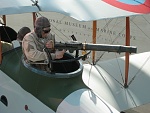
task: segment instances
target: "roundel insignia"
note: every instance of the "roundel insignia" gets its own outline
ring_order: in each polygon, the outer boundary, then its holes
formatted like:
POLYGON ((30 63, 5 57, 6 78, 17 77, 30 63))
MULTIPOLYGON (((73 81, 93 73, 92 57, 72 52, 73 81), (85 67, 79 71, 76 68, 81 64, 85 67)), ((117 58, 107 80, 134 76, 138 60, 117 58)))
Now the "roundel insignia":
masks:
POLYGON ((150 0, 102 0, 105 2, 111 5, 124 10, 136 13, 142 13, 143 14, 150 13, 150 0))

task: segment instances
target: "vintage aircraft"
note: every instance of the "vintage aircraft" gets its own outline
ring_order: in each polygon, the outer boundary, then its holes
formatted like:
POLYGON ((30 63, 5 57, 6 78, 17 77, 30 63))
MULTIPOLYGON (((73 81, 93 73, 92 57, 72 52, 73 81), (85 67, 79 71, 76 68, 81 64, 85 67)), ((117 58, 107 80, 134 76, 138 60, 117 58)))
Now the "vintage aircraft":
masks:
MULTIPOLYGON (((148 52, 130 56, 130 66, 127 70, 131 76, 126 75, 125 77, 120 76, 120 70, 124 73, 124 63, 126 58, 128 58, 129 53, 135 53, 137 48, 130 46, 128 42, 126 46, 122 46, 95 44, 81 43, 74 41, 67 43, 61 43, 55 44, 55 48, 64 48, 72 51, 77 49, 77 58, 68 53, 66 53, 63 59, 54 61, 49 60, 49 62, 43 65, 52 64, 51 72, 47 72, 36 68, 25 62, 22 53, 22 48, 18 47, 3 53, 2 53, 0 69, 0 112, 5 113, 42 113, 40 112, 49 113, 118 113, 125 113, 124 110, 145 104, 150 102, 149 97, 149 88, 146 86, 150 84, 149 77, 150 53, 148 52), (78 56, 78 50, 94 50, 98 51, 121 52, 127 52, 126 57, 90 64, 84 64, 83 66, 79 59, 85 59, 88 53, 82 56, 78 56), (121 68, 119 70, 118 63, 121 68)), ((16 14, 29 12, 50 11, 61 13, 81 21, 98 20, 105 18, 112 18, 116 17, 150 13, 150 1, 147 0, 143 1, 115 1, 111 2, 107 0, 78 0, 80 1, 72 0, 56 1, 47 0, 46 3, 41 0, 37 1, 23 0, 22 1, 16 0, 1 0, 0 9, 0 15, 16 14), (108 7, 109 11, 106 10, 108 7)), ((1 39, 6 41, 7 33, 6 29, 10 29, 15 34, 12 28, 2 25, 1 35, 1 39), (6 35, 2 36, 4 32, 6 35)), ((93 29, 95 29, 95 21, 93 23, 93 29)), ((13 39, 9 37, 11 42, 13 39)), ((129 65, 127 61, 126 65, 129 65)))

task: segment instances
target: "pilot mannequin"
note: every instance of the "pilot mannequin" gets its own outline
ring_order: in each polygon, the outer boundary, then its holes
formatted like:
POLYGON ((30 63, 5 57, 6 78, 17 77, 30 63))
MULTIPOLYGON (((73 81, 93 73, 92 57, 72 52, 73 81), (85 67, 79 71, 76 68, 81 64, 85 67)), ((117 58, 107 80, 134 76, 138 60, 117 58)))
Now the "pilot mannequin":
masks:
POLYGON ((8 51, 12 49, 20 46, 23 38, 27 33, 31 32, 31 30, 27 27, 23 27, 18 31, 17 35, 17 39, 12 41, 11 43, 5 41, 1 41, 2 47, 2 53, 8 51))
MULTIPOLYGON (((45 48, 51 49, 55 47, 54 46, 55 36, 50 33, 50 28, 51 26, 49 20, 45 17, 40 17, 36 19, 34 26, 34 30, 26 35, 23 39, 22 43, 23 51, 27 60, 33 62, 44 61, 48 59, 48 56, 45 51, 42 50, 45 48)), ((51 58, 52 60, 57 59, 58 59, 62 58, 65 52, 65 50, 59 51, 58 52, 57 50, 52 53, 51 54, 51 58)))
POLYGON ((20 47, 18 46, 22 45, 22 41, 24 37, 27 33, 31 32, 30 28, 26 27, 22 27, 18 32, 17 35, 17 39, 12 41, 13 47, 13 48, 20 47))

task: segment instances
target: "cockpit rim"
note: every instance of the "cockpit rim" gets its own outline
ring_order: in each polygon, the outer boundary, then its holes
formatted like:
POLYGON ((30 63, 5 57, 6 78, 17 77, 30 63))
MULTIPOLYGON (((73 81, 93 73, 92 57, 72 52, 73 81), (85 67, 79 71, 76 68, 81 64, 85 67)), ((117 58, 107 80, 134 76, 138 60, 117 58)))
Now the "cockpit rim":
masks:
POLYGON ((36 68, 27 63, 26 62, 24 59, 24 55, 22 55, 21 61, 22 59, 22 64, 28 69, 33 72, 43 76, 55 78, 69 78, 77 76, 82 75, 83 70, 83 66, 80 60, 76 61, 77 63, 78 61, 79 67, 77 70, 71 72, 65 73, 51 72, 49 72, 42 70, 36 68))

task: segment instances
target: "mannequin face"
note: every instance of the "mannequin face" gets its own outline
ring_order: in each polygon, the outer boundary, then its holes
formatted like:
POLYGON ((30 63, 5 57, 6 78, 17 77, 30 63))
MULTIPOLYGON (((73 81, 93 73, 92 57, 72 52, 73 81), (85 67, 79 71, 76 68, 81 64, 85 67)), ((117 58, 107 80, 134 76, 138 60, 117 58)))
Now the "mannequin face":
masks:
POLYGON ((48 37, 47 36, 50 32, 51 31, 50 27, 46 27, 48 28, 43 28, 42 34, 42 38, 48 37))

